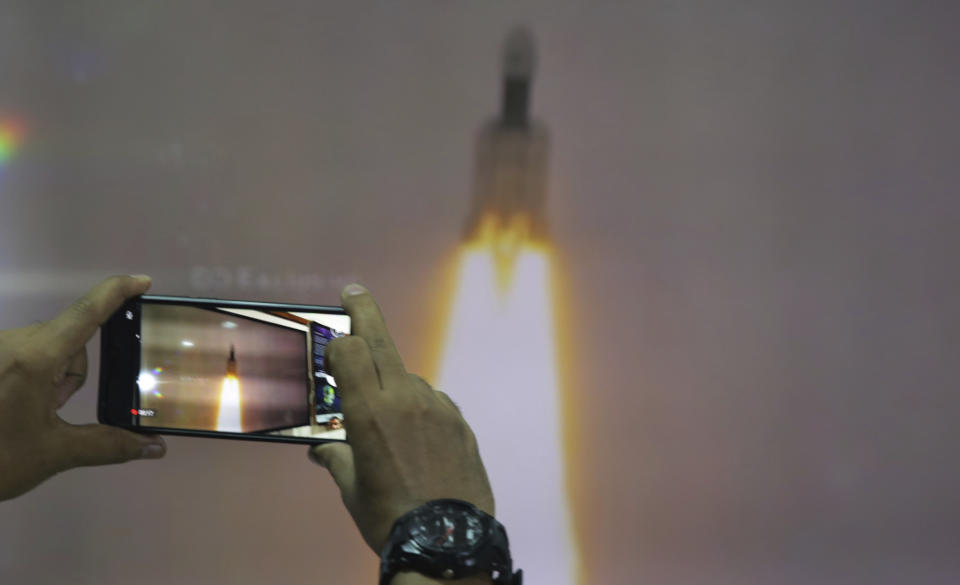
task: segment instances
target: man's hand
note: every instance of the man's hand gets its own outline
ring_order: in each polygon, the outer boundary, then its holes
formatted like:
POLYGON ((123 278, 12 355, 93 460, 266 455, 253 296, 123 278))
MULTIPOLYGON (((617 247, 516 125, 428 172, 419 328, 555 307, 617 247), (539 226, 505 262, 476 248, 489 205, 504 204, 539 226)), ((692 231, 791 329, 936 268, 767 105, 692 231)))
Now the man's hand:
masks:
POLYGON ((432 499, 451 498, 469 501, 489 514, 494 515, 494 500, 473 433, 455 405, 444 393, 435 390, 420 377, 407 373, 386 327, 379 308, 370 294, 358 285, 349 285, 343 292, 342 303, 352 319, 353 335, 333 340, 326 348, 326 365, 342 391, 342 402, 349 443, 327 444, 311 448, 310 455, 314 461, 328 468, 340 489, 343 500, 368 545, 377 553, 384 547, 393 524, 401 515, 432 499))
POLYGON ((75 467, 118 463, 134 459, 163 457, 166 447, 161 438, 142 435, 106 425, 72 425, 60 418, 57 412, 84 383, 87 375, 86 343, 94 334, 99 326, 127 300, 146 291, 150 284, 149 277, 114 276, 101 283, 55 319, 14 330, 0 331, 0 500, 9 499, 28 491, 56 473, 75 467))

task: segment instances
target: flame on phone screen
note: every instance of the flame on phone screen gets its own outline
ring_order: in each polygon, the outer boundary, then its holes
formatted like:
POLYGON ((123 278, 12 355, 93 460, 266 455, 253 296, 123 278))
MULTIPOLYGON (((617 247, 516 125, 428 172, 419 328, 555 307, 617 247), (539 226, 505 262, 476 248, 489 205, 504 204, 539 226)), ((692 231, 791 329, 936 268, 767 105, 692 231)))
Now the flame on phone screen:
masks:
POLYGON ((217 431, 232 432, 242 432, 242 418, 241 397, 239 380, 236 375, 228 374, 222 381, 217 419, 217 431))

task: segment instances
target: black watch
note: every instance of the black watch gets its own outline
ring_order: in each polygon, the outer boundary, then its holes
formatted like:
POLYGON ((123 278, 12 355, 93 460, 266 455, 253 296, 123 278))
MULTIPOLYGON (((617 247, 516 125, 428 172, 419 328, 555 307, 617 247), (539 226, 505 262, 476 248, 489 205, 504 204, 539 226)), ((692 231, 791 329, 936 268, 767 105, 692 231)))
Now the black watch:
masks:
POLYGON ((380 585, 389 585, 393 577, 400 571, 414 571, 433 578, 454 579, 476 575, 489 575, 497 585, 522 585, 522 571, 513 572, 508 540, 504 527, 494 518, 468 502, 452 499, 442 499, 431 501, 405 514, 396 521, 380 556, 380 585))

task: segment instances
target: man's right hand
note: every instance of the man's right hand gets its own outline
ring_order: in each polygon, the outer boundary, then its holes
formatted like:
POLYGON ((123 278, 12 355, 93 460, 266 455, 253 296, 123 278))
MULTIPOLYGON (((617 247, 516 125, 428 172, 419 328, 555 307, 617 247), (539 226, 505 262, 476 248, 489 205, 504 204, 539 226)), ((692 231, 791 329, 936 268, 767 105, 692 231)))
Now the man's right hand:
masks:
POLYGON ((421 378, 407 372, 390 336, 379 308, 369 292, 359 285, 348 285, 342 293, 342 303, 352 319, 352 335, 333 340, 326 349, 326 366, 333 375, 342 391, 342 402, 349 443, 333 443, 311 447, 310 458, 328 468, 340 489, 343 500, 368 545, 379 554, 395 521, 405 513, 431 500, 449 498, 468 501, 490 515, 494 515, 494 499, 473 432, 449 397, 433 388, 421 378))

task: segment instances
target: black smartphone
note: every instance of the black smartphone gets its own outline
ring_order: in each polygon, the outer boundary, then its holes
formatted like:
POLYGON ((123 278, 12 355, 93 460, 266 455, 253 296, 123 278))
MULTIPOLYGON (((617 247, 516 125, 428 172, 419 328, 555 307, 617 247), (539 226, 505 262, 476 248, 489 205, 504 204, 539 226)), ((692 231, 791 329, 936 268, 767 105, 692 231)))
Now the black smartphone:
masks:
POLYGON ((351 320, 341 307, 146 295, 128 301, 102 326, 98 418, 103 423, 149 433, 301 443, 318 443, 347 440, 336 380, 323 368, 326 345, 335 338, 350 334, 351 320))

